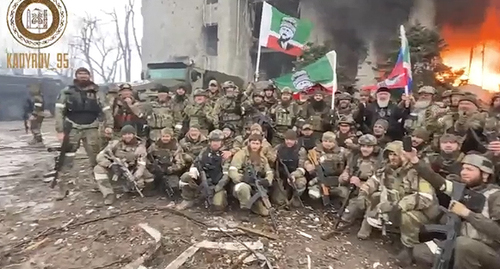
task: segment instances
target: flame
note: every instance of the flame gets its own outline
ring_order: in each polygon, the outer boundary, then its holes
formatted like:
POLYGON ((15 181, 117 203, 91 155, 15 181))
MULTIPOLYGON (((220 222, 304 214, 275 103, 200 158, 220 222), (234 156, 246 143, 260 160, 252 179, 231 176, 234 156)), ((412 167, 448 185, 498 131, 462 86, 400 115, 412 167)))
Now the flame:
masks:
POLYGON ((456 29, 450 26, 445 25, 442 30, 442 35, 448 46, 447 50, 443 52, 441 56, 443 63, 453 68, 454 70, 465 69, 465 73, 454 83, 457 85, 466 81, 470 84, 474 84, 480 86, 484 89, 497 92, 500 90, 500 10, 491 5, 487 10, 485 19, 480 28, 469 30, 456 29))

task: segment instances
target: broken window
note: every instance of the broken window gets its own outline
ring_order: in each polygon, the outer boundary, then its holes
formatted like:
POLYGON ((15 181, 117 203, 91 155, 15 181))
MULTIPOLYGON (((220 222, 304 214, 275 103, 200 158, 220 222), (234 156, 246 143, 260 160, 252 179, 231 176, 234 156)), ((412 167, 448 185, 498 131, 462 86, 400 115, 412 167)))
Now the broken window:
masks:
POLYGON ((216 24, 214 25, 210 25, 204 26, 205 48, 208 56, 217 56, 218 54, 218 25, 216 24))

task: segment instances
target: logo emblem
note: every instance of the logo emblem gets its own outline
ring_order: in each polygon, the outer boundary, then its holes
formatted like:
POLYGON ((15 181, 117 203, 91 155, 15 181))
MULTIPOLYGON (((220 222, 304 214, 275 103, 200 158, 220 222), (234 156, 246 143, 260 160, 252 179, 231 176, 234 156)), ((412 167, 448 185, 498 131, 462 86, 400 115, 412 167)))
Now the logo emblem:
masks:
POLYGON ((64 4, 61 0, 12 0, 9 6, 7 14, 7 25, 11 34, 17 42, 26 47, 34 49, 40 49, 49 47, 58 41, 63 35, 68 23, 68 15, 67 10, 64 4))

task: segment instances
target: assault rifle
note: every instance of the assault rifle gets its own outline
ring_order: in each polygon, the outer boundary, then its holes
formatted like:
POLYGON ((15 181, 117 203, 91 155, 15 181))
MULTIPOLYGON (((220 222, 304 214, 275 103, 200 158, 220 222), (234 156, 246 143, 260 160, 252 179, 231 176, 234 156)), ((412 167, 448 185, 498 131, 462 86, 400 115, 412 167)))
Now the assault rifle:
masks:
POLYGON ((203 195, 205 199, 205 208, 209 208, 212 204, 214 193, 213 189, 209 186, 207 177, 205 171, 202 166, 200 161, 196 161, 194 164, 195 168, 197 169, 200 176, 201 183, 200 184, 200 190, 203 195))
POLYGON ((44 175, 44 177, 53 177, 50 183, 50 188, 54 188, 57 184, 58 178, 66 157, 66 153, 70 150, 70 139, 69 135, 72 129, 72 123, 68 121, 64 121, 63 126, 63 132, 64 136, 60 147, 51 147, 47 148, 48 153, 49 152, 59 151, 59 155, 55 159, 55 163, 53 171, 44 175))
MULTIPOLYGON (((453 256, 456 243, 456 239, 459 235, 462 224, 461 218, 457 215, 448 211, 445 207, 440 207, 447 215, 447 221, 445 225, 435 224, 424 226, 425 232, 431 233, 437 235, 436 237, 444 236, 444 240, 437 250, 432 269, 453 269, 453 256)), ((486 201, 485 197, 482 195, 467 189, 464 183, 453 182, 453 186, 451 200, 462 201, 472 212, 481 212, 482 209, 486 201)))
POLYGON ((133 175, 129 169, 127 163, 115 156, 114 155, 111 151, 107 151, 106 154, 106 158, 111 161, 114 165, 118 165, 120 171, 119 175, 115 174, 113 176, 112 181, 117 181, 119 177, 121 177, 125 178, 128 183, 133 185, 134 188, 141 197, 145 197, 144 196, 142 192, 138 186, 136 180, 137 180, 135 176, 133 175))
POLYGON ((316 174, 321 191, 322 201, 323 205, 326 206, 330 205, 331 201, 330 200, 330 191, 329 187, 326 183, 326 177, 324 171, 324 169, 321 163, 318 163, 318 165, 316 165, 316 174))
POLYGON ((259 178, 254 168, 253 167, 249 167, 248 169, 248 173, 251 180, 256 188, 257 192, 251 197, 246 206, 246 208, 251 208, 252 205, 259 199, 261 199, 265 207, 269 210, 269 214, 271 219, 272 225, 275 231, 277 231, 277 226, 278 226, 276 221, 275 210, 272 206, 268 196, 266 188, 263 187, 259 182, 259 178))
POLYGON ((295 183, 295 178, 293 178, 288 168, 278 156, 277 160, 278 164, 278 170, 280 164, 283 168, 284 173, 288 180, 288 182, 292 188, 293 190, 293 197, 299 201, 302 208, 303 207, 304 207, 303 201, 301 200, 300 195, 297 190, 297 187, 295 183))
POLYGON ((148 159, 149 157, 152 165, 154 175, 156 180, 160 182, 160 187, 161 185, 162 190, 164 190, 168 197, 172 198, 175 194, 174 190, 170 185, 167 179, 164 171, 165 171, 160 165, 159 161, 152 156, 148 154, 148 159))

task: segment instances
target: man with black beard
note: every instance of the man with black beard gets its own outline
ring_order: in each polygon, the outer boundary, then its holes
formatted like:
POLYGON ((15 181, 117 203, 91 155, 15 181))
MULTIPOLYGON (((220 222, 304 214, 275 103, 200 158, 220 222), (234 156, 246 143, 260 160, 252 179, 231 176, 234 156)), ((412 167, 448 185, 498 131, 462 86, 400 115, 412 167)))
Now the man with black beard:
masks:
POLYGON ((443 177, 447 177, 449 175, 454 175, 459 176, 462 167, 461 162, 465 155, 460 150, 460 142, 457 136, 450 134, 445 134, 439 138, 439 142, 440 152, 428 156, 429 161, 434 171, 439 174, 443 177))
POLYGON ((314 132, 313 136, 319 140, 324 132, 328 130, 330 123, 330 108, 328 104, 324 99, 324 92, 318 89, 314 93, 313 97, 309 100, 309 104, 307 106, 302 112, 300 116, 302 122, 307 121, 311 126, 314 132))
POLYGON ((298 143, 308 151, 314 148, 319 141, 320 140, 314 137, 313 136, 314 131, 312 129, 312 125, 307 123, 302 126, 298 143))
POLYGON ((497 93, 493 95, 490 106, 490 110, 489 111, 490 117, 496 117, 500 119, 500 93, 497 93))
POLYGON ((186 119, 185 118, 184 110, 190 101, 186 95, 186 87, 182 85, 177 88, 174 96, 170 103, 174 120, 175 126, 175 136, 181 138, 187 131, 188 127, 185 123, 186 119))
POLYGON ((404 134, 403 123, 410 113, 410 101, 409 96, 403 95, 403 109, 390 101, 391 96, 389 88, 381 87, 376 91, 376 101, 368 105, 364 112, 364 122, 363 127, 369 129, 362 132, 367 133, 372 129, 375 122, 379 119, 384 119, 388 121, 389 125, 387 135, 394 140, 401 140, 404 134))

